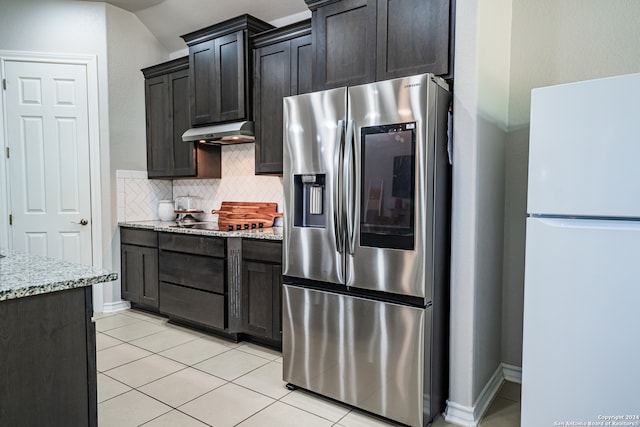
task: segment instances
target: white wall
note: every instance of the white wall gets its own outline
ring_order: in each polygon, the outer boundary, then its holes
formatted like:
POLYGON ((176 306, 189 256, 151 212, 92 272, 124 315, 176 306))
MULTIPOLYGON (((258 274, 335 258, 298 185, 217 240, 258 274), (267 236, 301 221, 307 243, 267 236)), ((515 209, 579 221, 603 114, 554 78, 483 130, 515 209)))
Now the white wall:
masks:
MULTIPOLYGON (((146 139, 144 79, 140 69, 169 60, 168 52, 134 14, 119 8, 106 4, 106 36, 108 67, 109 122, 110 144, 110 194, 112 202, 109 207, 111 221, 103 226, 108 230, 114 271, 120 271, 120 245, 116 207, 117 193, 116 170, 139 170, 146 171, 146 139)), ((120 299, 120 279, 105 288, 105 310, 117 309, 120 299)))
POLYGON ((596 0, 543 0, 535 2, 524 0, 503 0, 492 2, 461 0, 457 2, 456 29, 454 117, 454 193, 453 197, 450 396, 447 418, 462 424, 473 425, 479 415, 492 374, 500 371, 500 363, 520 368, 522 355, 522 320, 530 90, 535 87, 640 71, 640 56, 638 52, 640 3, 630 0, 607 2, 596 0), (501 204, 504 213, 496 212, 501 204))
POLYGON ((484 2, 477 0, 457 1, 456 23, 454 114, 453 216, 452 225, 450 388, 446 420, 464 425, 475 425, 492 397, 487 385, 501 374, 502 264, 504 185, 504 156, 508 115, 510 37, 511 25, 511 0, 484 2))
MULTIPOLYGON (((74 54, 93 55, 97 57, 100 140, 100 186, 103 194, 101 216, 104 221, 110 221, 109 179, 109 153, 107 55, 105 20, 105 7, 103 3, 86 2, 63 0, 1 0, 0 5, 0 50, 62 54, 74 54)), ((93 261, 97 265, 109 269, 111 265, 111 243, 107 229, 103 227, 102 238, 102 259, 93 261)), ((98 285, 94 288, 100 293, 102 286, 98 285)), ((101 301, 101 295, 97 295, 93 300, 101 301)))
POLYGON ((145 119, 144 78, 141 69, 168 60, 169 56, 168 52, 134 14, 119 8, 106 4, 106 29, 108 60, 109 84, 110 147, 112 170, 121 169, 146 170, 146 134, 145 119))
POLYGON ((524 273, 524 257, 530 94, 531 88, 640 71, 640 25, 640 2, 633 0, 602 1, 598 0, 540 0, 533 2, 526 0, 513 0, 513 28, 511 36, 511 57, 509 111, 509 128, 506 153, 505 230, 504 246, 505 250, 503 283, 503 362, 521 367, 522 349, 522 316, 524 273))
MULTIPOLYGON (((144 115, 144 84, 139 69, 168 59, 168 54, 133 14, 103 3, 66 0, 1 0, 0 5, 0 50, 93 55, 97 56, 100 140, 100 186, 102 194, 102 259, 94 260, 94 264, 119 272, 119 251, 114 250, 119 244, 116 233, 115 194, 115 170, 125 168, 146 168, 145 124, 144 115)), ((120 300, 119 282, 94 286, 94 300, 96 310, 100 310, 103 301, 108 304, 120 300)))

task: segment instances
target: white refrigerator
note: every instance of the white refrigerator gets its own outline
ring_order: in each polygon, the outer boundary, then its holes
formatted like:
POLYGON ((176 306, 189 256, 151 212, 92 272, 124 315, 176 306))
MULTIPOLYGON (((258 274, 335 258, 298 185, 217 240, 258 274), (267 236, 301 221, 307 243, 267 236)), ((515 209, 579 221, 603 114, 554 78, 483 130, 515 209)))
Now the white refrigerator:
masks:
POLYGON ((567 425, 640 425, 640 73, 536 89, 532 90, 529 162, 524 306, 521 427, 537 427, 567 425), (606 424, 613 421, 626 424, 606 424))

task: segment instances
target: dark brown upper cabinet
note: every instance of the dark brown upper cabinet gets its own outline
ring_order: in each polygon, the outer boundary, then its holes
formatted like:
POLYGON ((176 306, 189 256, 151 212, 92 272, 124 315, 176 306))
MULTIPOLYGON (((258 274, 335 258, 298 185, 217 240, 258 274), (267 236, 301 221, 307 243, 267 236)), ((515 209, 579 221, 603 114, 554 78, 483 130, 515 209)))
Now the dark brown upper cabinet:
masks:
POLYGON ((452 17, 454 0, 305 0, 313 15, 314 61, 313 88, 317 90, 367 83, 429 72, 446 77, 452 76, 452 17))
POLYGON ((377 65, 376 80, 383 80, 430 72, 437 75, 445 75, 449 73, 450 57, 450 0, 377 0, 377 65))
POLYGON ((254 75, 254 113, 256 140, 255 145, 255 174, 283 174, 283 145, 282 134, 283 112, 283 97, 311 92, 312 58, 311 21, 307 20, 289 26, 267 31, 253 37, 254 75))
POLYGON ((376 0, 345 0, 338 2, 330 3, 316 9, 312 12, 313 28, 313 46, 314 50, 313 63, 313 84, 314 90, 321 90, 338 87, 367 83, 375 81, 376 75, 375 55, 376 51, 376 0))
POLYGON ((196 31, 182 36, 189 48, 191 107, 191 125, 197 126, 230 121, 249 119, 251 114, 251 94, 250 81, 252 62, 248 42, 251 35, 274 28, 269 24, 247 14, 196 31))
POLYGON ((191 127, 190 114, 190 89, 188 56, 143 69, 145 81, 146 132, 147 148, 147 170, 149 178, 168 178, 191 177, 215 178, 220 177, 220 148, 211 146, 197 146, 193 143, 182 142, 182 134, 191 127))

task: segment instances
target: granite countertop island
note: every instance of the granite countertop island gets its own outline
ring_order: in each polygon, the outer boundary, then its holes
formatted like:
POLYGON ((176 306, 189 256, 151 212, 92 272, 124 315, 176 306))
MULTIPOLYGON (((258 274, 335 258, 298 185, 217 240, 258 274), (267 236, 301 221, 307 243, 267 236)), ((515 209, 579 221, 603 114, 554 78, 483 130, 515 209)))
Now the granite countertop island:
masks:
MULTIPOLYGON (((188 228, 188 223, 186 227, 177 227, 175 221, 165 222, 164 221, 137 221, 119 222, 120 227, 138 228, 156 231, 209 236, 222 237, 237 237, 255 239, 272 240, 283 241, 283 227, 270 227, 251 229, 230 231, 207 229, 188 228)), ((208 223, 214 227, 216 223, 208 223)))
POLYGON ((8 252, 0 260, 0 348, 0 365, 4 369, 0 385, 0 426, 97 426, 97 384, 95 324, 92 320, 93 312, 91 285, 117 279, 117 274, 86 266, 38 256, 8 252))
POLYGON ((117 274, 91 267, 38 256, 10 252, 0 259, 0 301, 11 299, 88 286, 99 283, 117 280, 117 274))

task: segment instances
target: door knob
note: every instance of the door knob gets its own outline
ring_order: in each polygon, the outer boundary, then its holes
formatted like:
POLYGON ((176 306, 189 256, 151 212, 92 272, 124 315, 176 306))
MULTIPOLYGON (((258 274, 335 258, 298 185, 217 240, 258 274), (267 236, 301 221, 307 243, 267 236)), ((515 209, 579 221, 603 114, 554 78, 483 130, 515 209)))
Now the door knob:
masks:
POLYGON ((79 222, 75 222, 71 221, 71 223, 78 224, 85 226, 88 224, 88 220, 83 218, 79 222))

